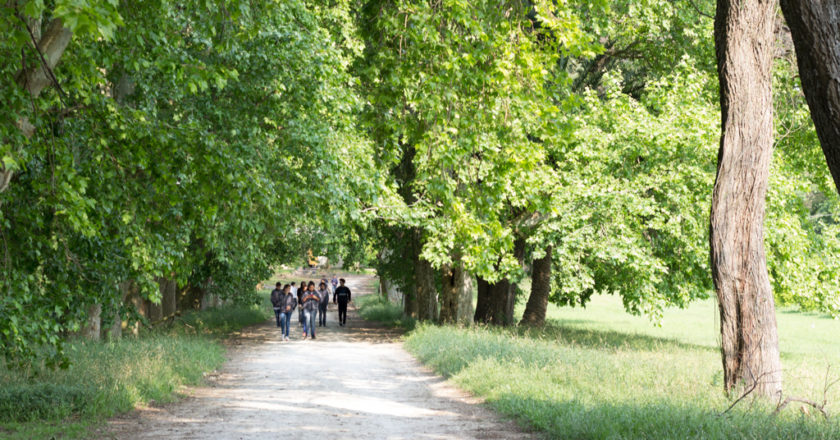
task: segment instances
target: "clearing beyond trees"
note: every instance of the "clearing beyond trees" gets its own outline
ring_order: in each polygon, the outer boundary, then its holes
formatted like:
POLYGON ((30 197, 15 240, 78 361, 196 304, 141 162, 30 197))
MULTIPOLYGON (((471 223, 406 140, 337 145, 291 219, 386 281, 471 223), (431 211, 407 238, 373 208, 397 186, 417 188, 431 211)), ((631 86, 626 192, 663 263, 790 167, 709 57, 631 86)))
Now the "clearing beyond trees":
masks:
MULTIPOLYGON (((231 344, 229 362, 219 371, 208 376, 208 385, 187 390, 187 398, 175 404, 145 407, 112 421, 102 437, 119 439, 157 439, 162 438, 199 439, 275 439, 279 437, 299 438, 306 433, 332 439, 475 438, 532 438, 512 422, 502 421, 500 417, 422 366, 405 351, 398 339, 400 332, 360 319, 351 303, 346 327, 338 327, 334 305, 329 310, 326 330, 319 327, 316 340, 302 340, 297 322, 293 326, 292 341, 282 343, 273 319, 245 330, 231 344)), ((374 277, 367 275, 345 276, 354 295, 370 294, 374 277)))

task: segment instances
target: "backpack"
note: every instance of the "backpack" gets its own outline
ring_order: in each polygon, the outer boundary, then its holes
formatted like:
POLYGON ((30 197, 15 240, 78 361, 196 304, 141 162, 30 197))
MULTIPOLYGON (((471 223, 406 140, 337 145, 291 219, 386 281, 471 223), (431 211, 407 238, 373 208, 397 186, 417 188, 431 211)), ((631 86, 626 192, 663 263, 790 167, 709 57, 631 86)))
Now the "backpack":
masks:
POLYGON ((270 299, 272 304, 274 308, 280 308, 282 305, 282 298, 283 294, 280 290, 276 289, 271 292, 271 296, 270 299))

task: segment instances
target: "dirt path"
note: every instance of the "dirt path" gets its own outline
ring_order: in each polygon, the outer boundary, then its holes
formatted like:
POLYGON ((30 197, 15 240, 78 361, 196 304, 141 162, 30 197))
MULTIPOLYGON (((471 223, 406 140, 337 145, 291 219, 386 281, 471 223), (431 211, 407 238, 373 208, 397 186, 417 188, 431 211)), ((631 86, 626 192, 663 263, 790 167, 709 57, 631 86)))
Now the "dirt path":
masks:
MULTIPOLYGON (((302 332, 296 322, 292 325, 291 341, 282 343, 273 321, 244 331, 229 352, 229 360, 219 372, 211 377, 207 386, 187 390, 188 397, 178 403, 157 408, 144 408, 110 422, 108 437, 120 439, 295 439, 305 437, 324 439, 516 439, 533 438, 511 422, 501 420, 498 415, 476 402, 421 365, 403 349, 396 332, 361 320, 351 304, 346 327, 338 327, 336 307, 331 305, 326 328, 316 328, 316 340, 301 340, 302 332)), ((370 276, 345 276, 355 296, 369 292, 370 276)))

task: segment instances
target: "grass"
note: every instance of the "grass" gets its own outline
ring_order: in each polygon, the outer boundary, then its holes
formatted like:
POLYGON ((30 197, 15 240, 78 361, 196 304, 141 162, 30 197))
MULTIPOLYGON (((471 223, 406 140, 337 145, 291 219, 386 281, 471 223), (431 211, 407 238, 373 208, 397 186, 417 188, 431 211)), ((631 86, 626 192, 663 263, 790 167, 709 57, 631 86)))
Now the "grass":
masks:
MULTIPOLYGON (((551 308, 547 325, 544 329, 431 326, 422 324, 406 338, 405 347, 440 373, 451 377, 459 386, 486 399, 496 409, 552 438, 594 439, 769 438, 840 438, 840 420, 835 416, 827 422, 819 415, 804 416, 797 405, 791 405, 777 419, 770 415, 772 408, 759 401, 745 400, 728 413, 722 414, 732 401, 722 393, 722 375, 716 334, 715 307, 713 301, 699 302, 684 310, 668 310, 660 328, 643 318, 626 315, 618 297, 596 297, 586 309, 551 308)), ((827 366, 832 365, 832 377, 840 379, 840 350, 832 339, 840 333, 840 322, 820 315, 781 310, 778 316, 786 393, 821 401, 827 366)), ((830 414, 840 414, 840 386, 836 386, 827 394, 830 414)))
POLYGON ((218 367, 225 361, 221 338, 239 329, 268 319, 267 295, 264 291, 263 302, 260 306, 229 306, 186 314, 168 326, 144 332, 138 337, 127 337, 115 342, 73 342, 66 347, 72 365, 66 370, 33 369, 24 371, 0 368, 0 438, 17 439, 44 438, 86 438, 108 417, 132 410, 137 405, 170 402, 178 399, 180 387, 201 383, 205 373, 218 367))
POLYGON ((416 321, 412 318, 404 316, 402 308, 381 296, 372 294, 361 296, 354 300, 359 310, 361 317, 366 320, 379 322, 392 327, 399 327, 410 330, 415 327, 416 321))

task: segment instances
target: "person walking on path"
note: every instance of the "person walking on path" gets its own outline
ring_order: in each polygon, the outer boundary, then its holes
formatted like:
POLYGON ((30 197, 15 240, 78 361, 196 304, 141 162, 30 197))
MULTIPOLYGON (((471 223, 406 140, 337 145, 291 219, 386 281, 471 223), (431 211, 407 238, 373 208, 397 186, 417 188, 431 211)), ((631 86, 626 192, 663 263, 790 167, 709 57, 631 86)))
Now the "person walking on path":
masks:
POLYGON ((302 301, 303 296, 306 292, 307 286, 305 281, 301 281, 300 285, 296 293, 297 301, 300 306, 298 316, 299 320, 299 324, 303 327, 304 323, 303 310, 303 299, 302 301))
POLYGON ((276 282, 275 289, 271 292, 270 299, 275 313, 276 323, 276 327, 281 327, 280 316, 282 312, 282 301, 283 291, 281 288, 282 283, 276 282))
POLYGON ((319 326, 326 327, 326 319, 327 307, 329 302, 330 296, 330 292, 327 288, 327 285, 323 280, 320 284, 318 294, 320 299, 319 306, 319 326))
POLYGON ((339 282, 335 274, 334 274, 330 282, 332 286, 332 288, 333 294, 338 286, 339 282))
POLYGON ((303 312, 304 316, 303 337, 305 340, 308 332, 311 335, 312 339, 316 339, 315 330, 315 322, 320 301, 320 297, 314 289, 314 283, 310 283, 307 292, 304 293, 303 300, 303 312))
POLYGON ((351 290, 345 285, 345 281, 343 278, 339 280, 340 285, 336 289, 333 298, 333 302, 338 304, 338 314, 340 327, 346 325, 347 310, 347 306, 351 299, 351 290))
POLYGON ((280 304, 282 311, 280 318, 281 330, 284 340, 289 341, 289 329, 293 312, 297 305, 297 297, 291 293, 290 287, 288 284, 283 287, 283 295, 280 304))

